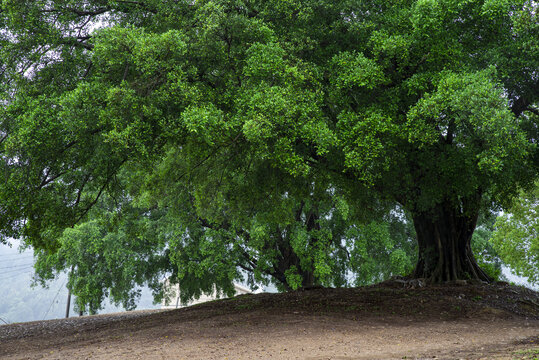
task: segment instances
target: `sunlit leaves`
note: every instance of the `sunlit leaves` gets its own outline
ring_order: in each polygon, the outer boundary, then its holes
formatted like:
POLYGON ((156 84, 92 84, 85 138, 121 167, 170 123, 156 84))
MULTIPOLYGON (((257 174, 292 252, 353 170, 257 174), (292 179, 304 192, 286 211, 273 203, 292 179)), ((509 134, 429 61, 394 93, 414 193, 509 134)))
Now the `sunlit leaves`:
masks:
MULTIPOLYGON (((407 118, 410 141, 417 144, 421 149, 432 149, 442 145, 445 153, 435 161, 440 174, 455 178, 466 173, 467 180, 476 179, 481 186, 488 186, 494 191, 506 191, 488 183, 496 176, 496 182, 507 182, 506 177, 516 179, 520 176, 526 176, 525 169, 521 166, 533 145, 528 142, 517 121, 507 107, 507 101, 504 97, 501 90, 489 81, 489 72, 481 72, 472 74, 447 73, 439 82, 436 91, 423 97, 409 110, 407 118)), ((461 190, 466 191, 463 185, 467 182, 463 179, 459 186, 461 190)))
POLYGON ((381 67, 374 61, 365 57, 362 53, 356 54, 344 52, 335 57, 332 61, 335 67, 334 72, 336 76, 334 81, 336 86, 339 88, 364 87, 368 89, 371 89, 387 82, 386 78, 381 67))
POLYGON ((363 180, 368 184, 372 184, 383 170, 389 164, 385 160, 387 152, 384 136, 391 136, 396 129, 390 118, 382 113, 372 109, 372 111, 366 111, 363 117, 353 112, 342 112, 338 118, 337 128, 339 141, 345 152, 346 166, 352 168, 355 172, 357 177, 363 180))

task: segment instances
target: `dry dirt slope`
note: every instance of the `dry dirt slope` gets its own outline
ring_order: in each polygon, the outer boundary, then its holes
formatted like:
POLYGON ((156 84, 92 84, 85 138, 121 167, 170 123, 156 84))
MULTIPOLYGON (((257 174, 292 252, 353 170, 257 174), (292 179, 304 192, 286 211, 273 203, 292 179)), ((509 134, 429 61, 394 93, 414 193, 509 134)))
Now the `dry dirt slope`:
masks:
POLYGON ((274 359, 412 359, 416 358, 461 359, 539 359, 539 293, 505 284, 430 287, 410 289, 398 282, 388 282, 373 287, 350 289, 318 289, 280 294, 247 295, 170 311, 135 312, 0 326, 0 359, 274 359))

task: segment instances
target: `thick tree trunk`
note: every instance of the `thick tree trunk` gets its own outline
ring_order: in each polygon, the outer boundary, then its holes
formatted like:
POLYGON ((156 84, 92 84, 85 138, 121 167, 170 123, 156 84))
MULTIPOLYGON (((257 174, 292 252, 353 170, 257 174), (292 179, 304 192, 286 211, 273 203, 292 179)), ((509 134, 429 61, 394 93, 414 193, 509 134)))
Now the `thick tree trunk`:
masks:
POLYGON ((413 274, 413 278, 424 278, 430 283, 439 283, 449 281, 473 279, 490 282, 492 279, 479 267, 471 250, 471 239, 477 223, 478 209, 471 211, 464 206, 455 207, 447 204, 442 204, 429 212, 418 213, 413 216, 414 226, 417 234, 419 253, 417 265, 413 274))

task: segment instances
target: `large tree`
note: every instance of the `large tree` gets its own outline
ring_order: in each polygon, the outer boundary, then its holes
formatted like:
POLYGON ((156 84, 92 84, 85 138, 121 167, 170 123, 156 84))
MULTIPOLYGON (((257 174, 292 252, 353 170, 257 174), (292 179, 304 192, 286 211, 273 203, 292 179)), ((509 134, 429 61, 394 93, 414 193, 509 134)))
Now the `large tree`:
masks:
MULTIPOLYGON (((3 1, 0 16, 2 48, 0 58, 3 92, 0 130, 3 182, 0 192, 1 236, 21 236, 34 246, 54 248, 63 229, 81 221, 103 193, 118 191, 117 172, 131 164, 154 164, 168 147, 182 149, 182 159, 190 173, 212 160, 206 176, 217 186, 231 158, 266 164, 300 180, 326 173, 325 189, 354 187, 380 195, 381 199, 397 202, 411 213, 419 245, 418 263, 413 275, 437 282, 465 278, 490 279, 477 265, 469 246, 481 207, 506 205, 521 186, 529 185, 537 173, 537 117, 539 52, 536 2, 520 0, 491 1, 483 0, 336 1, 84 1, 44 1, 3 1)), ((366 196, 367 202, 353 203, 354 208, 368 207, 374 196, 366 196)), ((205 212, 213 203, 198 202, 197 212, 205 212)))

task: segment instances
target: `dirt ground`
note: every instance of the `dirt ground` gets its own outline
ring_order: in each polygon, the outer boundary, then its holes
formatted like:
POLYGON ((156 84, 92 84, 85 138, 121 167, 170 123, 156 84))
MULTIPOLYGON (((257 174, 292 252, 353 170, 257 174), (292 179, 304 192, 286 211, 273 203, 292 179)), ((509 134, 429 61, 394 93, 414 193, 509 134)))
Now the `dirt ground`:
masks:
POLYGON ((5 359, 434 359, 539 359, 539 293, 502 283, 495 285, 453 285, 410 288, 409 284, 391 281, 376 286, 351 289, 316 289, 279 294, 245 295, 181 309, 164 311, 143 311, 16 324, 0 326, 0 358, 5 359))

